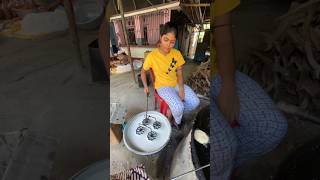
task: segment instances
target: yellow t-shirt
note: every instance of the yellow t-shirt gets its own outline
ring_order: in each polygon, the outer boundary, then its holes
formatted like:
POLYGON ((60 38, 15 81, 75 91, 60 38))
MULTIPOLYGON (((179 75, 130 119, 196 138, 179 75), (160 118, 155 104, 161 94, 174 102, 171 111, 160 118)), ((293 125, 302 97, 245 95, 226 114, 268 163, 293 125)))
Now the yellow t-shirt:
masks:
POLYGON ((146 58, 143 65, 143 69, 148 71, 151 67, 155 77, 155 88, 157 89, 164 86, 176 86, 177 84, 177 76, 176 69, 185 63, 183 57, 179 51, 173 48, 170 51, 167 55, 164 55, 160 53, 158 48, 155 49, 149 53, 146 58))
MULTIPOLYGON (((213 4, 212 2, 210 9, 211 9, 211 16, 210 14, 211 19, 211 23, 210 27, 214 27, 214 17, 216 17, 227 13, 231 11, 235 8, 240 4, 240 0, 215 0, 213 4)), ((217 72, 216 56, 216 52, 214 47, 212 43, 213 41, 213 36, 211 33, 211 42, 210 46, 212 47, 211 50, 210 55, 211 53, 211 75, 214 76, 217 72)))

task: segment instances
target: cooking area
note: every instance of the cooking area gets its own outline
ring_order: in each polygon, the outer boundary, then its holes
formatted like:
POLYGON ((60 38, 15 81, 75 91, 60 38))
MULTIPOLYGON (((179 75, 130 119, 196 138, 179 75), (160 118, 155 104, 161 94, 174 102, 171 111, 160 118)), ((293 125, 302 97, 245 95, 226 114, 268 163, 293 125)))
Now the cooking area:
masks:
MULTIPOLYGON (((319 60, 309 52, 317 53, 316 47, 319 47, 314 40, 319 38, 317 34, 319 24, 317 20, 318 10, 311 11, 316 15, 313 19, 309 16, 311 24, 311 32, 313 46, 304 50, 301 45, 301 39, 294 38, 306 35, 300 31, 303 26, 303 20, 307 15, 307 8, 319 2, 315 1, 298 2, 290 1, 260 1, 248 0, 242 1, 232 17, 235 49, 240 71, 245 73, 256 80, 273 99, 285 115, 288 121, 288 132, 284 139, 278 147, 265 155, 245 164, 239 171, 238 179, 260 179, 264 180, 275 179, 283 179, 291 176, 314 178, 319 176, 314 171, 315 161, 318 157, 315 153, 319 152, 317 137, 319 137, 319 121, 317 107, 318 93, 311 90, 310 83, 318 85, 317 70, 309 66, 308 62, 313 62, 312 58, 319 60), (297 69, 303 69, 307 73, 300 77, 307 79, 296 85, 291 77, 297 77, 297 69), (289 175, 293 168, 298 173, 289 175), (275 65, 276 69, 269 69, 271 65, 275 65), (273 73, 278 75, 273 77, 268 76, 273 73), (310 159, 309 163, 304 164, 306 159, 310 159), (285 61, 289 57, 290 61, 285 61), (292 76, 287 75, 292 72, 292 76), (276 79, 273 83, 272 78, 276 79)), ((207 107, 209 100, 200 96, 201 101, 200 106, 192 115, 187 115, 186 125, 178 132, 172 127, 170 142, 160 151, 152 155, 144 156, 139 156, 131 152, 123 143, 111 145, 111 174, 143 164, 149 176, 153 179, 163 179, 165 172, 172 178, 208 179, 210 167, 208 156, 209 156, 210 145, 205 143, 206 135, 210 137, 206 118, 210 115, 207 107), (174 152, 173 156, 167 156, 164 151, 174 152), (203 131, 205 135, 201 136, 203 131)), ((146 97, 142 90, 135 85, 130 74, 112 74, 111 79, 111 98, 117 99, 115 101, 126 105, 126 119, 128 120, 140 113, 146 111, 146 97), (123 85, 128 81, 128 85, 123 85)), ((200 73, 196 74, 191 72, 209 69, 204 61, 199 65, 187 60, 185 78, 187 82, 193 84, 196 88, 198 83, 207 81, 205 76, 200 73)), ((208 96, 208 89, 204 82, 202 88, 196 89, 197 93, 208 96)), ((153 107, 154 101, 152 89, 149 100, 153 107)), ((146 128, 144 132, 145 138, 153 129, 146 128)))
MULTIPOLYGON (((135 9, 130 9, 130 2, 124 2, 125 19, 121 17, 121 9, 114 5, 115 12, 110 19, 111 58, 110 93, 111 112, 110 145, 110 170, 111 178, 125 174, 126 170, 133 168, 142 168, 146 175, 152 179, 174 178, 195 173, 195 166, 180 164, 181 170, 178 174, 174 172, 170 173, 172 160, 180 141, 190 133, 197 113, 200 109, 209 104, 208 92, 209 85, 206 80, 210 74, 209 51, 209 21, 210 9, 208 4, 203 7, 189 7, 188 4, 175 1, 163 3, 162 1, 153 0, 149 6, 147 0, 135 9), (174 22, 178 31, 175 42, 174 47, 182 53, 183 61, 177 55, 173 58, 166 74, 173 73, 175 66, 184 61, 183 70, 183 78, 185 82, 195 92, 196 100, 191 102, 188 106, 197 108, 182 115, 182 122, 179 127, 175 126, 169 110, 175 115, 174 107, 179 107, 176 105, 169 108, 167 103, 161 98, 159 90, 154 80, 158 75, 159 71, 154 67, 144 75, 141 69, 145 68, 148 55, 153 56, 163 32, 168 22, 174 22), (191 11, 196 12, 196 16, 190 16, 191 11), (123 29, 128 30, 126 35, 123 29), (146 91, 146 84, 149 90, 146 91)), ((188 159, 192 160, 191 153, 188 159)), ((186 94, 187 99, 191 96, 186 94)))
MULTIPOLYGON (((110 175, 110 180, 118 180, 127 175, 137 175, 154 180, 208 180, 219 165, 224 164, 226 157, 218 163, 213 156, 219 151, 231 149, 233 142, 222 138, 222 148, 218 150, 214 138, 220 133, 216 130, 231 128, 233 133, 242 127, 259 122, 233 124, 227 128, 211 128, 213 122, 218 122, 220 111, 211 112, 210 85, 212 81, 212 73, 223 68, 214 69, 217 46, 213 46, 210 30, 226 26, 214 26, 218 19, 212 16, 211 0, 40 0, 0 0, 0 180, 67 180, 101 180, 110 175)), ((319 180, 320 139, 320 0, 242 0, 232 13, 230 27, 232 32, 237 70, 255 81, 275 104, 274 108, 261 109, 260 105, 268 104, 265 98, 256 98, 250 85, 239 83, 237 87, 247 88, 240 93, 247 94, 252 105, 247 107, 240 100, 241 120, 251 118, 253 110, 258 113, 253 119, 263 121, 277 117, 264 111, 277 108, 282 112, 288 125, 286 135, 275 148, 256 159, 248 161, 233 174, 236 180, 319 180), (249 118, 242 118, 246 112, 249 118)), ((251 145, 246 154, 257 146, 264 145, 270 139, 259 137, 273 133, 278 126, 274 124, 261 123, 249 132, 236 137, 237 142, 251 145), (241 137, 248 137, 257 132, 259 143, 247 143, 241 137), (271 131, 265 132, 263 126, 271 131)), ((227 101, 230 96, 226 93, 223 102, 233 104, 227 101)))
MULTIPOLYGON (((159 113, 159 108, 154 112, 154 103, 153 92, 151 91, 148 101, 149 105, 146 112, 146 105, 147 101, 146 96, 140 87, 132 81, 128 82, 131 77, 130 73, 125 73, 123 74, 111 75, 110 82, 110 97, 116 102, 123 104, 125 113, 126 123, 124 127, 118 126, 121 129, 123 129, 123 134, 121 139, 113 145, 111 139, 110 152, 110 175, 115 174, 139 165, 143 164, 148 175, 152 179, 161 179, 165 175, 170 176, 171 163, 177 147, 182 138, 188 135, 193 125, 194 118, 200 109, 209 104, 209 101, 205 98, 201 100, 200 107, 194 112, 185 116, 185 123, 179 132, 171 126, 171 123, 163 114, 159 113)), ((181 166, 181 173, 171 175, 180 175, 195 168, 192 164, 186 165, 182 162, 177 167, 181 166)), ((191 63, 186 65, 185 70, 190 72, 192 69, 196 68, 196 64, 191 63)), ((189 159, 192 161, 190 153, 189 159)), ((184 74, 188 77, 187 73, 184 74)))

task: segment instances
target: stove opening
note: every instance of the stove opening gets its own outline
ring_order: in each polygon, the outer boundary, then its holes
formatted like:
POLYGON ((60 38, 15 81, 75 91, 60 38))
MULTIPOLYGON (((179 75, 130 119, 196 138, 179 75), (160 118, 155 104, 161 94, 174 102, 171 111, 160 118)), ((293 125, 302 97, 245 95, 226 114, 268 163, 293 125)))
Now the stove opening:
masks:
MULTIPOLYGON (((202 109, 199 112, 196 117, 195 123, 192 130, 191 147, 192 160, 195 168, 200 168, 198 167, 204 166, 210 163, 210 144, 206 145, 208 146, 206 147, 195 140, 194 139, 194 132, 197 128, 203 131, 210 137, 210 129, 209 125, 210 115, 210 108, 211 107, 207 106, 202 109)), ((203 169, 196 172, 197 176, 199 180, 209 180, 210 178, 210 167, 207 167, 203 169)))

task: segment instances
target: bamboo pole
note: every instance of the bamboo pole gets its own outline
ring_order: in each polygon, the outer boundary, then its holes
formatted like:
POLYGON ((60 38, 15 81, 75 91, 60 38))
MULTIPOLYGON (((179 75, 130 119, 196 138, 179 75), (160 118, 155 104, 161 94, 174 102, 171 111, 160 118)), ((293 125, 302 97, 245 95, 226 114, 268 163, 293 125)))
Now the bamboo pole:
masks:
POLYGON ((133 0, 134 9, 137 10, 137 9, 136 5, 135 0, 133 0))
POLYGON ((82 59, 81 51, 80 46, 79 38, 77 30, 77 26, 76 26, 74 13, 72 4, 71 0, 64 0, 64 5, 68 19, 69 25, 69 30, 72 38, 72 42, 74 46, 76 51, 76 55, 79 66, 83 69, 85 68, 85 65, 82 59))
MULTIPOLYGON (((162 10, 167 9, 176 9, 178 10, 182 7, 178 6, 180 5, 180 2, 178 1, 171 1, 173 2, 168 2, 164 4, 159 4, 152 6, 147 7, 140 9, 126 12, 124 16, 127 17, 138 15, 145 14, 162 10)), ((120 14, 116 14, 116 15, 111 16, 110 20, 121 19, 121 15, 120 14)))
POLYGON ((182 3, 179 5, 187 7, 210 7, 210 3, 191 3, 193 4, 186 3, 182 3))
POLYGON ((107 76, 109 79, 110 73, 110 51, 108 47, 109 45, 110 40, 109 31, 110 23, 109 21, 104 19, 100 26, 98 40, 99 46, 99 50, 102 58, 104 62, 106 73, 107 71, 107 76))
POLYGON ((133 63, 131 56, 130 43, 129 45, 127 33, 125 25, 125 20, 124 16, 123 5, 122 0, 118 0, 118 3, 120 7, 120 10, 122 21, 123 32, 125 37, 125 41, 128 48, 128 55, 131 66, 133 78, 135 82, 136 83, 137 83, 136 76, 135 78, 135 73, 133 63))

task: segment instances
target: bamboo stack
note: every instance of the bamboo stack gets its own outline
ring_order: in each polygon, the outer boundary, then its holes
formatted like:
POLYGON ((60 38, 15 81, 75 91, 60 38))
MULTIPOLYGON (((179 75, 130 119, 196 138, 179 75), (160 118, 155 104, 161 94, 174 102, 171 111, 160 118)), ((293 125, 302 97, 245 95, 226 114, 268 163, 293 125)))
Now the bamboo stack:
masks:
POLYGON ((320 0, 310 0, 303 3, 293 2, 290 9, 287 13, 276 20, 277 29, 272 34, 264 34, 265 40, 262 50, 258 49, 253 51, 248 61, 239 63, 239 69, 253 78, 270 94, 281 109, 286 112, 297 115, 320 122, 320 107, 320 0))
POLYGON ((210 83, 210 57, 206 62, 202 62, 198 67, 196 71, 187 79, 186 84, 190 86, 196 93, 202 95, 206 97, 209 97, 210 83))
POLYGON ((18 15, 20 14, 25 14, 33 12, 35 12, 38 7, 44 5, 40 0, 0 0, 0 20, 8 20, 13 19, 20 16, 18 15))

